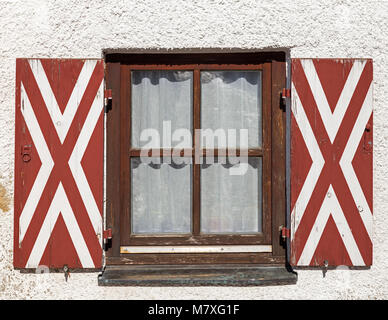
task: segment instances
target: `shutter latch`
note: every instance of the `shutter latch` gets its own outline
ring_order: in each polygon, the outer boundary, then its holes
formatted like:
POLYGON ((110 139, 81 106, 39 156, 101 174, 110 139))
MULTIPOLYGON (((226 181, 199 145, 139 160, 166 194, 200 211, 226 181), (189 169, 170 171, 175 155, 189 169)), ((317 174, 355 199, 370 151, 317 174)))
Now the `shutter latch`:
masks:
POLYGON ((104 105, 105 113, 108 113, 112 108, 112 90, 110 89, 106 89, 104 92, 104 105))
POLYGON ((31 159, 31 153, 32 145, 30 144, 26 145, 23 145, 22 148, 21 152, 22 156, 23 163, 24 162, 29 162, 31 159))

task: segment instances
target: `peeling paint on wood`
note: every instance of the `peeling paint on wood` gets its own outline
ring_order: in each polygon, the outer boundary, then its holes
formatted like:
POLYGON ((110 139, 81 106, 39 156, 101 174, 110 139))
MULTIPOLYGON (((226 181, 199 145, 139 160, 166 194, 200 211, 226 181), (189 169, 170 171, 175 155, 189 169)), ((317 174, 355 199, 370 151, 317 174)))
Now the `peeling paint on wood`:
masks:
POLYGON ((169 266, 115 266, 107 267, 99 277, 98 281, 100 286, 247 286, 280 285, 295 284, 297 280, 297 273, 289 272, 283 267, 263 267, 251 265, 190 265, 186 266, 176 265, 169 266))

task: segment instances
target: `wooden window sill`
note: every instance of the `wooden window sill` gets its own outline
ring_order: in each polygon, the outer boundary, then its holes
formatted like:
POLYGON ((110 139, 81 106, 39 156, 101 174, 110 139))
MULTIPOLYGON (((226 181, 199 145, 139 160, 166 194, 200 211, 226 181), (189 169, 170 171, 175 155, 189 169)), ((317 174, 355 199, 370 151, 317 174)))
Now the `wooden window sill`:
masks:
POLYGON ((128 265, 106 266, 103 272, 98 278, 98 284, 101 286, 261 286, 284 285, 294 284, 298 281, 296 272, 290 272, 283 266, 271 266, 239 264, 237 265, 222 265, 128 265))

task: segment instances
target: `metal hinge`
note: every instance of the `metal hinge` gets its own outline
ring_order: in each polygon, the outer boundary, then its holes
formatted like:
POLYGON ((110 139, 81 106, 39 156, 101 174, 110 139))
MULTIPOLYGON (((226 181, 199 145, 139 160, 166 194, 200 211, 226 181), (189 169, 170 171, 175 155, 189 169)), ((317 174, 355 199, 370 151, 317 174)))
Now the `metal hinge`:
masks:
POLYGON ((112 90, 110 89, 106 89, 104 92, 104 109, 105 113, 108 113, 112 108, 112 90))
POLYGON ((112 229, 109 228, 109 229, 103 231, 103 239, 106 240, 112 239, 112 229))
POLYGON ((112 229, 110 228, 103 231, 103 245, 104 251, 108 251, 108 249, 112 247, 112 229))
POLYGON ((281 233, 281 236, 283 239, 290 238, 290 229, 287 228, 283 226, 279 226, 281 227, 279 228, 281 233))
POLYGON ((291 96, 291 90, 286 88, 283 88, 282 93, 282 97, 283 99, 290 98, 291 96))
POLYGON ((290 89, 284 88, 283 89, 281 95, 281 107, 283 111, 286 111, 287 102, 291 95, 291 93, 290 89))

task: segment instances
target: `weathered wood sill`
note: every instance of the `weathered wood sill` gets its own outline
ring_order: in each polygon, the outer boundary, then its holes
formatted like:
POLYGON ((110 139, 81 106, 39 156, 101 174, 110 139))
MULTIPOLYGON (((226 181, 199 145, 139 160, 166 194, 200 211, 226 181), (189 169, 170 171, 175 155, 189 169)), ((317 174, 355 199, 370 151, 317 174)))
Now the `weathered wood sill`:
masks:
POLYGON ((145 265, 107 266, 97 279, 100 286, 261 286, 284 285, 294 284, 298 281, 296 272, 290 272, 283 266, 243 265, 230 265, 145 265))

